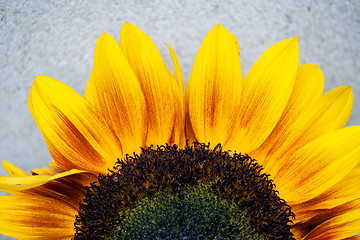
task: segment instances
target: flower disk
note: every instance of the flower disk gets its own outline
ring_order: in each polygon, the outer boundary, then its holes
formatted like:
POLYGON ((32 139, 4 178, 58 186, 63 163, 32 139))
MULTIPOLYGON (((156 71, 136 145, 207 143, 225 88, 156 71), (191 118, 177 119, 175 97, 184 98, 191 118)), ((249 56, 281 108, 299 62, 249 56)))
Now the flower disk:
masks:
POLYGON ((181 150, 177 145, 171 146, 167 145, 142 149, 142 154, 131 156, 127 155, 125 161, 119 160, 112 171, 106 175, 99 175, 98 182, 88 187, 86 196, 80 205, 80 210, 75 222, 76 232, 75 239, 128 239, 135 236, 150 239, 201 239, 201 235, 211 239, 246 239, 257 236, 261 239, 293 239, 289 224, 294 216, 289 206, 278 196, 274 185, 267 174, 261 173, 262 167, 247 155, 223 152, 220 144, 213 149, 206 145, 195 142, 181 150))

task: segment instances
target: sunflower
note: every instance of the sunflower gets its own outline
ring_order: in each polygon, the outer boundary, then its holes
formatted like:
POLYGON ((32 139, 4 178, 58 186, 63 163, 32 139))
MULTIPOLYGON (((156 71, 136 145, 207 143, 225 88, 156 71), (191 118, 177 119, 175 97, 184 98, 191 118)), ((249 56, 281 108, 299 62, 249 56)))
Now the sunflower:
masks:
POLYGON ((12 195, 0 196, 0 233, 21 239, 258 239, 360 239, 356 234, 360 232, 360 126, 344 127, 351 113, 353 98, 351 87, 339 87, 323 94, 324 78, 320 68, 313 64, 299 65, 299 51, 297 38, 280 41, 265 51, 243 80, 239 57, 240 51, 236 37, 220 25, 216 25, 205 38, 198 52, 184 94, 184 84, 179 62, 173 50, 168 45, 174 68, 173 75, 167 68, 152 40, 133 24, 125 23, 120 32, 120 45, 108 34, 101 35, 95 46, 94 65, 83 97, 66 85, 48 76, 37 76, 29 93, 29 109, 45 140, 53 159, 47 168, 33 169, 30 175, 5 160, 2 165, 10 176, 0 178, 0 189, 12 195))

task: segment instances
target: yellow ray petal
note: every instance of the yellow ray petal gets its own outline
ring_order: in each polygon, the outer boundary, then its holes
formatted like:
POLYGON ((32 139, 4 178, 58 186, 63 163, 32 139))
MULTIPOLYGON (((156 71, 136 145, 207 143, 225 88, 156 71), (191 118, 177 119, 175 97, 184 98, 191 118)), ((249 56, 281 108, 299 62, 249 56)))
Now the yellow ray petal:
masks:
POLYGON ((147 127, 145 98, 144 97, 138 79, 133 71, 115 39, 108 34, 104 33, 99 38, 96 44, 94 60, 94 67, 85 92, 85 98, 89 100, 107 121, 115 131, 116 134, 121 143, 123 154, 131 154, 135 151, 140 151, 140 147, 144 147, 146 136, 146 127, 147 127))
POLYGON ((288 103, 280 121, 281 124, 290 125, 290 123, 295 121, 296 117, 303 111, 307 109, 311 104, 321 97, 323 92, 324 86, 324 78, 323 74, 321 70, 316 64, 307 64, 299 65, 294 86, 294 88, 288 103))
POLYGON ((8 193, 23 196, 42 196, 57 199, 68 204, 78 211, 79 207, 79 202, 85 197, 86 191, 85 187, 90 185, 91 182, 97 181, 97 175, 87 172, 80 172, 75 170, 50 177, 36 175, 36 176, 5 178, 0 179, 0 189, 8 193))
POLYGON ((12 176, 17 177, 23 176, 27 176, 30 174, 28 174, 19 168, 9 162, 5 161, 2 161, 2 166, 7 173, 12 177, 12 176))
POLYGON ((341 181, 334 185, 322 194, 304 203, 296 205, 291 205, 292 211, 296 213, 296 217, 295 222, 301 222, 306 220, 312 217, 314 211, 321 209, 330 209, 345 203, 350 202, 356 199, 360 198, 360 169, 354 169, 345 177, 341 181))
POLYGON ((343 86, 334 89, 328 92, 312 105, 308 110, 301 114, 295 122, 290 126, 281 130, 278 134, 277 140, 273 145, 268 154, 264 163, 265 167, 269 174, 276 175, 278 169, 288 162, 287 159, 295 151, 309 142, 327 133, 344 127, 350 116, 353 102, 353 96, 351 88, 347 86, 343 86))
POLYGON ((113 131, 90 103, 65 84, 46 76, 37 76, 29 93, 29 109, 43 135, 51 154, 56 162, 63 168, 67 170, 74 168, 105 173, 108 168, 112 168, 118 157, 122 156, 121 146, 113 131))
POLYGON ((174 76, 178 83, 179 92, 180 100, 180 108, 177 107, 176 110, 181 112, 176 113, 177 117, 175 119, 176 123, 174 124, 181 127, 175 128, 176 131, 181 131, 176 134, 176 136, 180 136, 180 146, 184 146, 186 141, 185 136, 185 124, 184 120, 185 118, 184 111, 185 113, 184 84, 183 76, 182 74, 180 64, 175 52, 167 43, 166 45, 169 50, 172 59, 174 72, 174 76))
POLYGON ((359 207, 360 203, 360 199, 358 199, 340 206, 331 211, 334 216, 328 220, 323 222, 308 234, 303 240, 309 240, 334 239, 334 240, 347 238, 355 235, 360 232, 360 209, 359 207))
POLYGON ((179 93, 179 85, 177 81, 168 69, 154 43, 147 35, 134 25, 129 23, 124 23, 121 29, 120 38, 120 46, 137 76, 140 82, 143 93, 144 92, 148 116, 148 126, 147 145, 153 144, 154 145, 167 143, 178 143, 180 139, 179 133, 182 132, 182 126, 174 119, 181 118, 178 114, 182 113, 181 106, 181 97, 179 93))
POLYGON ((0 176, 0 190, 7 192, 21 191, 37 187, 38 186, 43 185, 53 180, 57 180, 73 175, 90 174, 90 173, 83 171, 74 169, 63 173, 59 173, 54 175, 35 175, 4 177, 0 176))
POLYGON ((16 195, 39 195, 47 197, 52 198, 58 199, 72 206, 78 211, 79 209, 79 203, 85 198, 86 190, 86 186, 89 186, 91 182, 97 182, 97 175, 88 173, 84 173, 82 174, 75 174, 53 180, 46 183, 42 185, 19 192, 15 192, 16 195))
POLYGON ((263 160, 264 160, 268 152, 275 145, 277 140, 282 136, 283 132, 287 129, 298 119, 299 115, 305 111, 318 99, 322 96, 324 85, 324 77, 321 70, 317 65, 313 64, 304 64, 299 66, 294 87, 288 103, 278 123, 275 128, 270 135, 266 140, 260 147, 250 154, 250 155, 258 160, 260 164, 264 164, 263 160))
POLYGON ((360 236, 351 236, 353 237, 346 238, 343 240, 360 240, 360 236))
MULTIPOLYGON (((10 176, 14 176, 16 177, 21 176, 28 176, 30 175, 19 168, 12 164, 6 161, 4 161, 3 160, 2 165, 4 169, 9 175, 10 176)), ((61 171, 57 171, 50 167, 45 167, 41 168, 33 169, 31 171, 33 175, 55 175, 55 174, 60 172, 61 171)), ((62 170, 61 172, 63 172, 62 170)))
POLYGON ((360 148, 360 126, 354 126, 341 129, 323 136, 309 143, 295 152, 292 156, 288 158, 288 163, 281 168, 273 178, 281 197, 286 200, 288 204, 296 204, 305 202, 323 193, 346 176, 359 162, 360 148))
POLYGON ((168 47, 169 51, 170 54, 172 59, 174 72, 174 76, 177 81, 179 86, 180 93, 184 94, 184 82, 182 73, 179 61, 175 52, 168 44, 165 45, 168 47))
POLYGON ((58 173, 64 172, 67 170, 63 168, 54 160, 53 160, 49 163, 49 167, 58 173))
POLYGON ((44 196, 0 196, 0 233, 12 237, 22 239, 39 239, 43 240, 54 239, 70 239, 74 234, 74 223, 77 212, 73 207, 63 202, 56 199, 43 197, 44 196))
POLYGON ((54 175, 58 173, 58 172, 52 169, 52 168, 47 167, 44 167, 40 168, 32 169, 31 172, 33 175, 54 175))
POLYGON ((239 111, 241 101, 242 85, 242 79, 239 53, 239 46, 236 37, 222 26, 218 24, 206 36, 196 56, 192 71, 186 87, 186 111, 189 118, 190 126, 185 126, 191 129, 196 139, 201 142, 209 142, 215 145, 219 143, 224 144, 229 137, 234 127, 239 111))
POLYGON ((242 102, 240 110, 240 115, 238 119, 234 130, 228 142, 227 149, 235 150, 244 153, 248 153, 260 146, 271 133, 281 117, 290 97, 294 84, 298 67, 299 55, 298 43, 297 38, 294 38, 281 41, 272 46, 263 53, 245 77, 243 81, 243 92, 241 100, 242 102))

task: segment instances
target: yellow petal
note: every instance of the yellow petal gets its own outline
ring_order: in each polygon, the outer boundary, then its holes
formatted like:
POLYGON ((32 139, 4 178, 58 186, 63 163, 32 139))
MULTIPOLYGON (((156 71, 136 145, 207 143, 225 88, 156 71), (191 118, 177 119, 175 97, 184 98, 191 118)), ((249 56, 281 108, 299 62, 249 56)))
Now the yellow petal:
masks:
POLYGON ((2 166, 7 173, 12 177, 12 176, 17 177, 23 176, 27 176, 30 174, 28 174, 19 168, 12 164, 6 161, 2 161, 2 166))
POLYGON ((278 169, 288 162, 287 160, 291 155, 292 153, 309 142, 325 134, 344 127, 350 116, 353 102, 353 96, 351 88, 347 86, 342 86, 328 92, 312 105, 308 110, 301 114, 298 118, 292 125, 285 128, 278 132, 277 140, 269 151, 264 163, 265 167, 269 174, 276 175, 278 169))
POLYGON ((31 172, 33 175, 54 175, 58 173, 58 172, 51 168, 47 167, 44 167, 40 168, 32 169, 31 172))
POLYGON ((360 236, 351 236, 353 237, 346 238, 343 240, 360 240, 360 236))
POLYGON ((74 174, 67 176, 55 179, 44 184, 33 188, 27 189, 23 191, 19 191, 14 194, 19 195, 39 195, 51 198, 58 199, 68 204, 78 211, 79 209, 79 203, 85 198, 86 192, 86 186, 88 186, 93 182, 97 182, 97 175, 89 173, 84 173, 80 174, 74 174))
POLYGON ((304 64, 299 66, 294 87, 288 103, 278 123, 275 128, 270 135, 266 140, 260 147, 250 154, 250 155, 258 160, 260 164, 264 164, 263 161, 267 154, 270 150, 276 143, 285 131, 298 119, 299 115, 305 111, 318 99, 322 96, 324 85, 324 77, 321 70, 317 65, 313 64, 304 64))
MULTIPOLYGON (((4 161, 3 160, 2 165, 4 169, 9 175, 10 176, 18 177, 21 176, 28 176, 30 175, 19 168, 12 164, 6 161, 4 161)), ((56 173, 63 172, 63 170, 61 171, 57 171, 50 167, 44 167, 42 168, 32 169, 31 171, 33 175, 55 175, 56 173)))
POLYGON ((43 135, 51 154, 56 162, 64 169, 69 170, 74 168, 87 170, 97 172, 106 173, 108 168, 112 168, 118 157, 122 156, 121 146, 113 131, 90 103, 65 84, 46 76, 37 76, 29 93, 29 109, 35 121, 43 135))
POLYGON ((58 173, 64 172, 67 170, 63 168, 54 160, 53 160, 49 163, 49 167, 58 173))
POLYGON ((303 221, 307 220, 313 216, 313 211, 321 209, 330 209, 342 204, 353 201, 353 200, 360 199, 360 169, 354 169, 343 179, 339 182, 320 195, 304 203, 296 205, 291 205, 292 211, 296 213, 296 222, 303 221))
POLYGON ((286 200, 288 204, 296 204, 305 202, 321 194, 340 181, 359 163, 360 147, 360 126, 354 126, 341 129, 320 137, 301 148, 293 154, 287 160, 287 164, 282 167, 273 178, 281 197, 286 200))
POLYGON ((360 232, 360 207, 359 209, 360 202, 360 198, 351 202, 342 205, 330 211, 330 212, 333 217, 323 222, 308 234, 303 240, 309 240, 334 239, 334 240, 347 238, 355 235, 360 232))
POLYGON ((75 216, 77 212, 73 207, 59 200, 51 198, 47 198, 42 196, 0 196, 0 233, 12 237, 22 239, 39 239, 43 240, 54 239, 69 239, 74 236, 74 228, 75 216))
POLYGON ((178 134, 182 132, 182 125, 174 119, 181 118, 178 114, 182 113, 181 104, 181 97, 179 93, 179 85, 177 81, 168 69, 154 43, 147 35, 134 25, 126 22, 121 28, 120 39, 120 46, 123 51, 140 82, 142 90, 145 96, 148 116, 148 124, 147 145, 151 144, 155 145, 167 143, 179 143, 181 136, 178 134))
POLYGON ((135 151, 140 151, 140 147, 145 147, 147 122, 146 117, 146 106, 144 97, 138 80, 116 41, 108 34, 104 33, 99 38, 96 44, 94 60, 94 67, 85 92, 85 98, 89 100, 107 121, 114 130, 121 143, 123 154, 131 154, 135 151))
POLYGON ((239 46, 236 37, 222 26, 218 24, 206 36, 196 56, 192 71, 186 87, 186 114, 189 119, 190 125, 187 126, 199 142, 209 142, 215 145, 219 143, 224 144, 229 137, 234 127, 239 111, 241 101, 242 85, 242 81, 241 68, 239 54, 239 46))
POLYGON ((176 113, 176 116, 179 116, 175 118, 175 126, 181 126, 175 129, 175 131, 181 131, 177 133, 176 136, 180 136, 180 146, 184 146, 186 141, 185 136, 185 124, 184 120, 185 118, 184 111, 185 113, 184 85, 183 76, 181 70, 180 64, 175 52, 167 43, 166 45, 169 50, 172 59, 174 72, 174 76, 178 83, 179 94, 180 98, 180 108, 177 107, 176 110, 181 112, 176 113))
POLYGON ((23 177, 0 177, 0 189, 10 194, 32 196, 42 196, 60 200, 68 204, 78 211, 79 207, 79 202, 84 199, 86 192, 86 186, 89 186, 91 182, 97 182, 97 174, 75 170, 70 171, 52 176, 44 175, 39 175, 23 177))
POLYGON ((167 44, 165 45, 168 47, 170 55, 172 59, 174 72, 174 76, 177 81, 179 86, 180 94, 184 94, 184 82, 182 73, 179 61, 174 50, 167 44))
POLYGON ((265 51, 250 70, 243 80, 243 93, 241 101, 240 115, 238 119, 234 130, 228 142, 227 149, 235 150, 244 153, 249 153, 261 145, 270 134, 280 119, 291 95, 295 80, 298 67, 299 55, 298 42, 296 37, 278 42, 265 51))
POLYGON ((0 190, 11 193, 11 192, 16 191, 22 191, 40 186, 45 184, 51 181, 56 180, 67 177, 72 175, 91 174, 84 171, 74 169, 66 172, 53 175, 36 175, 20 176, 4 177, 0 176, 0 190))

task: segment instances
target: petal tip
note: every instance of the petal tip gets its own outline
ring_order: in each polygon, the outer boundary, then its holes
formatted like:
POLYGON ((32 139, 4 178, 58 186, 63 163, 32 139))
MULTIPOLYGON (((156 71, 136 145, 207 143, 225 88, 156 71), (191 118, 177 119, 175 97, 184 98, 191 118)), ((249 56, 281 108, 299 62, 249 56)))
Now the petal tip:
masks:
POLYGON ((40 75, 36 75, 34 79, 32 85, 30 89, 30 93, 32 92, 33 88, 36 88, 44 84, 45 82, 44 76, 40 75))
MULTIPOLYGON (((118 45, 118 44, 115 39, 109 34, 105 32, 101 34, 99 38, 98 38, 96 43, 95 48, 96 49, 99 47, 102 48, 104 46, 110 45, 112 42, 116 42, 115 46, 116 45, 118 45)), ((102 49, 99 51, 104 51, 104 49, 102 49)), ((95 52, 97 51, 95 50, 95 52)))
POLYGON ((102 33, 98 39, 110 37, 111 35, 105 32, 103 33, 102 33))
POLYGON ((353 92, 352 89, 350 85, 342 85, 344 86, 340 86, 339 89, 341 89, 343 93, 350 94, 354 93, 353 92))
POLYGON ((129 22, 126 22, 122 25, 121 30, 122 31, 127 31, 136 30, 140 30, 137 26, 129 22))
POLYGON ((11 165, 11 163, 5 160, 4 159, 1 163, 2 166, 5 170, 7 166, 11 165))
POLYGON ((218 23, 219 24, 217 24, 212 28, 217 29, 224 29, 226 28, 222 25, 218 23))
POLYGON ((210 30, 209 34, 211 31, 214 34, 220 34, 229 33, 227 29, 223 26, 221 24, 217 24, 210 30))
POLYGON ((287 41, 289 45, 291 45, 298 46, 299 42, 298 44, 298 37, 297 36, 295 37, 284 40, 287 41))
POLYGON ((38 75, 36 76, 35 77, 33 83, 36 83, 43 80, 43 76, 42 75, 38 75))
POLYGON ((49 83, 51 81, 58 81, 50 77, 43 75, 37 75, 34 80, 33 83, 34 86, 41 85, 45 83, 49 83))

